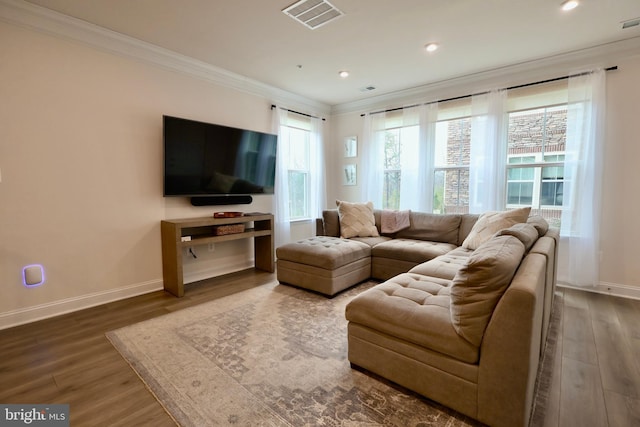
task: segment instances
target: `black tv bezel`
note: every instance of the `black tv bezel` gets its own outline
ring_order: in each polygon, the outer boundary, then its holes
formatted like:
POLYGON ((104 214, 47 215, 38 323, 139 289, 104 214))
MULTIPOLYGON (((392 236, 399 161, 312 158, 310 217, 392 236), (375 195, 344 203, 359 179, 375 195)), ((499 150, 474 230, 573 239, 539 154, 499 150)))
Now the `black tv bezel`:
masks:
MULTIPOLYGON (((277 151, 278 139, 278 135, 276 134, 249 129, 230 126, 217 123, 208 122, 163 114, 163 129, 162 133, 163 145, 163 160, 162 167, 163 189, 163 197, 174 198, 186 197, 191 199, 198 198, 216 200, 223 200, 227 198, 232 199, 237 199, 243 196, 250 196, 264 195, 273 196, 275 193, 275 177, 278 171, 274 169, 274 186, 265 188, 271 188, 271 191, 261 192, 223 193, 216 192, 206 193, 191 193, 167 194, 166 189, 166 181, 167 177, 166 166, 166 148, 167 144, 166 133, 166 122, 167 118, 181 120, 200 124, 206 126, 212 126, 220 128, 224 128, 244 132, 250 132, 256 134, 275 137, 277 151)), ((227 203, 213 203, 216 204, 229 204, 227 203)), ((192 203, 196 206, 199 204, 192 203)))

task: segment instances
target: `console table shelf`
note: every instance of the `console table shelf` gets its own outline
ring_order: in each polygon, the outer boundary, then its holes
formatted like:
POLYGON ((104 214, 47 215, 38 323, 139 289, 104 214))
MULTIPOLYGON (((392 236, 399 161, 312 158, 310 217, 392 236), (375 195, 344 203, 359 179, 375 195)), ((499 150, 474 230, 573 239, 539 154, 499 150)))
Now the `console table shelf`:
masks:
POLYGON ((215 218, 211 217, 168 220, 161 221, 162 254, 164 289, 178 297, 182 297, 184 293, 182 254, 181 249, 198 245, 250 238, 254 239, 254 250, 255 268, 270 272, 275 270, 274 260, 273 215, 269 214, 247 214, 242 216, 229 218, 215 218), (253 227, 237 233, 218 235, 214 235, 214 227, 222 225, 237 224, 253 223, 253 227), (182 237, 191 237, 190 241, 182 241, 182 237))

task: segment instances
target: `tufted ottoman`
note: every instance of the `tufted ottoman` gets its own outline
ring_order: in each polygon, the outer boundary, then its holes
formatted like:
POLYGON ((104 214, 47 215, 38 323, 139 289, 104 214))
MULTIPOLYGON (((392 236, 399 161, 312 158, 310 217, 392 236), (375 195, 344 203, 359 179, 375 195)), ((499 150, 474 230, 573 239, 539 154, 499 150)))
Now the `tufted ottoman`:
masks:
POLYGON ((371 276, 371 249, 369 245, 353 240, 324 236, 316 236, 281 246, 276 249, 277 263, 277 277, 280 282, 312 290, 331 296, 366 279, 371 276))

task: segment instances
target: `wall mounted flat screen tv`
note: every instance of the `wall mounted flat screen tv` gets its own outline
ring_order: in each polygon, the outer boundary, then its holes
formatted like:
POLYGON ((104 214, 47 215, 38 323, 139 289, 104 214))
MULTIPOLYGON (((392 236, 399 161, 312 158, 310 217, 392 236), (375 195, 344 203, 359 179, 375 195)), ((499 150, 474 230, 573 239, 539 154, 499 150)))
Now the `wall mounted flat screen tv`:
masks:
POLYGON ((164 162, 164 196, 183 196, 194 197, 203 196, 273 194, 275 178, 277 135, 178 118, 164 115, 163 120, 164 162))

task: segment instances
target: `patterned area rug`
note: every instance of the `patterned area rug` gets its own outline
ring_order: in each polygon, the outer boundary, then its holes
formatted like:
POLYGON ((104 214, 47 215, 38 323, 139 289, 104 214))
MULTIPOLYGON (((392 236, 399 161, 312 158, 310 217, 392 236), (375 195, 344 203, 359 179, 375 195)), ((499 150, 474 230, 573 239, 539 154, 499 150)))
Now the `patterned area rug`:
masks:
POLYGON ((299 289, 276 284, 256 288, 110 332, 107 336, 173 418, 182 426, 234 425, 251 426, 440 426, 478 426, 475 421, 392 384, 351 368, 347 358, 345 307, 350 300, 374 283, 366 283, 330 299, 299 289))

